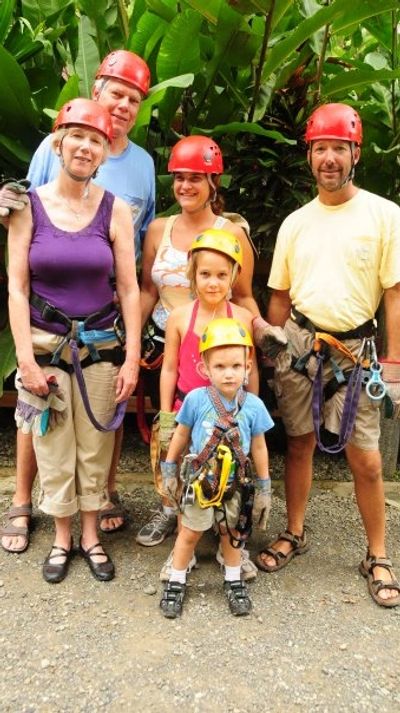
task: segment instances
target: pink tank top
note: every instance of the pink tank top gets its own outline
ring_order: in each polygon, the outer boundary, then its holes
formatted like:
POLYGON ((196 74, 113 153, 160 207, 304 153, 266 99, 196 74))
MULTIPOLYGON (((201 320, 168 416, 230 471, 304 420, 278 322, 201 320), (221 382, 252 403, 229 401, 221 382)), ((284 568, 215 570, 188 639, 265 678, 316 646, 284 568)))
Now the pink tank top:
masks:
MULTIPOLYGON (((199 307, 199 300, 195 300, 188 329, 181 343, 179 353, 177 391, 175 401, 173 407, 173 411, 178 411, 183 401, 184 396, 192 390, 199 387, 211 385, 209 379, 201 374, 199 367, 201 362, 199 350, 199 344, 200 336, 194 332, 194 327, 199 307)), ((227 317, 231 318, 233 316, 231 304, 227 301, 227 317)))

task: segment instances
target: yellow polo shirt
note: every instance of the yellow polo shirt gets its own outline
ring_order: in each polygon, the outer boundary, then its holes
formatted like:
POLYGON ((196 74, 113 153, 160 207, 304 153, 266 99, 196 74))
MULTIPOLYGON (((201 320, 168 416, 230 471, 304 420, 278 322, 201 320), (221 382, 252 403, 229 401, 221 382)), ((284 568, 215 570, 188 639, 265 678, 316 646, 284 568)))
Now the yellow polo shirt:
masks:
POLYGON ((276 290, 288 290, 294 307, 309 318, 312 322, 328 331, 344 332, 354 328, 374 317, 384 290, 400 282, 400 208, 394 203, 375 194, 359 189, 355 196, 345 203, 338 206, 328 206, 322 203, 318 197, 288 216, 283 222, 278 234, 268 285, 276 290))

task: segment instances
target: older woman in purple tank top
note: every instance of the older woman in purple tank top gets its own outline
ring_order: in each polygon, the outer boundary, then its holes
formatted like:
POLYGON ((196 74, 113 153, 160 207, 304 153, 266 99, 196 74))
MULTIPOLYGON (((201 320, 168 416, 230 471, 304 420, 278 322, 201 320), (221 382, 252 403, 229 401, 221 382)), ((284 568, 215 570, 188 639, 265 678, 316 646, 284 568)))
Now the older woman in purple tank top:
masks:
POLYGON ((40 481, 39 507, 55 519, 55 542, 43 565, 43 576, 47 582, 56 583, 65 578, 73 551, 71 517, 80 510, 82 533, 78 549, 97 579, 104 581, 114 578, 114 565, 97 540, 97 513, 107 500, 106 476, 112 455, 115 429, 123 414, 123 405, 134 390, 137 381, 140 337, 139 292, 135 276, 132 221, 129 206, 91 181, 101 163, 105 160, 112 135, 111 117, 104 108, 92 100, 75 99, 63 107, 56 120, 53 147, 60 158, 62 169, 56 179, 31 193, 29 203, 24 210, 11 214, 9 234, 9 265, 10 319, 19 366, 17 374, 18 400, 16 415, 17 425, 25 432, 32 431, 40 481), (125 332, 113 301, 112 274, 116 279, 125 332))

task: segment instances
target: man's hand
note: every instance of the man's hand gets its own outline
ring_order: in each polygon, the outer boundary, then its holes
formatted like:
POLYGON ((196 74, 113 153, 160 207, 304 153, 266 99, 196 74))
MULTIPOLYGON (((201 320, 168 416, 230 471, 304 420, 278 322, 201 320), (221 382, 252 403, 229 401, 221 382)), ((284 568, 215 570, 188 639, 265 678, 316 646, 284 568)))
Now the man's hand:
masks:
POLYGON ((265 479, 257 478, 255 482, 255 490, 252 514, 252 522, 253 526, 261 530, 266 530, 269 515, 271 507, 271 482, 270 478, 265 479))
POLYGON ((253 330, 253 336, 255 344, 260 348, 263 354, 274 360, 282 350, 283 352, 287 347, 288 341, 284 330, 280 327, 271 325, 260 316, 254 318, 252 322, 253 330))
POLYGON ((382 378, 387 388, 387 390, 384 402, 385 406, 385 417, 395 420, 400 419, 400 362, 396 361, 381 359, 380 362, 382 365, 382 378))
POLYGON ((29 203, 29 199, 27 195, 27 190, 31 184, 25 179, 19 181, 11 179, 4 182, 0 189, 0 217, 8 217, 13 210, 21 210, 29 203))

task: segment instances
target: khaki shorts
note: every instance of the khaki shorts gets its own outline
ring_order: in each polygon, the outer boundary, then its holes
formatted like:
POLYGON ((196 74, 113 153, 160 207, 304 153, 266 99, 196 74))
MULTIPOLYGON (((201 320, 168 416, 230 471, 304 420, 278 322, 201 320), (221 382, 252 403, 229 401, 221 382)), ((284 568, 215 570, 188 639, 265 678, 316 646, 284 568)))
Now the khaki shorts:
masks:
MULTIPOLYGON (((203 532, 211 528, 215 524, 222 522, 225 518, 223 510, 212 507, 201 508, 196 501, 194 505, 185 505, 182 516, 182 524, 186 527, 194 531, 203 532)), ((241 506, 241 494, 237 490, 230 499, 224 503, 228 527, 233 530, 238 523, 241 506)))
MULTIPOLYGON (((316 374, 317 364, 315 357, 311 357, 307 365, 308 378, 291 368, 291 357, 301 357, 312 348, 313 338, 312 334, 289 319, 284 326, 289 342, 288 350, 280 354, 276 360, 275 365, 274 388, 281 416, 288 436, 301 436, 314 431, 312 412, 312 380, 316 374)), ((370 451, 379 449, 380 419, 379 402, 371 401, 362 388, 356 419, 349 443, 363 450, 370 451)), ((324 404, 323 422, 326 429, 335 434, 339 434, 346 390, 344 385, 324 404)), ((353 367, 352 360, 333 349, 333 356, 338 366, 343 370, 353 367)), ((361 343, 361 339, 350 339, 345 341, 346 347, 357 356, 361 343)), ((325 385, 334 375, 329 359, 324 366, 323 379, 325 385)))

